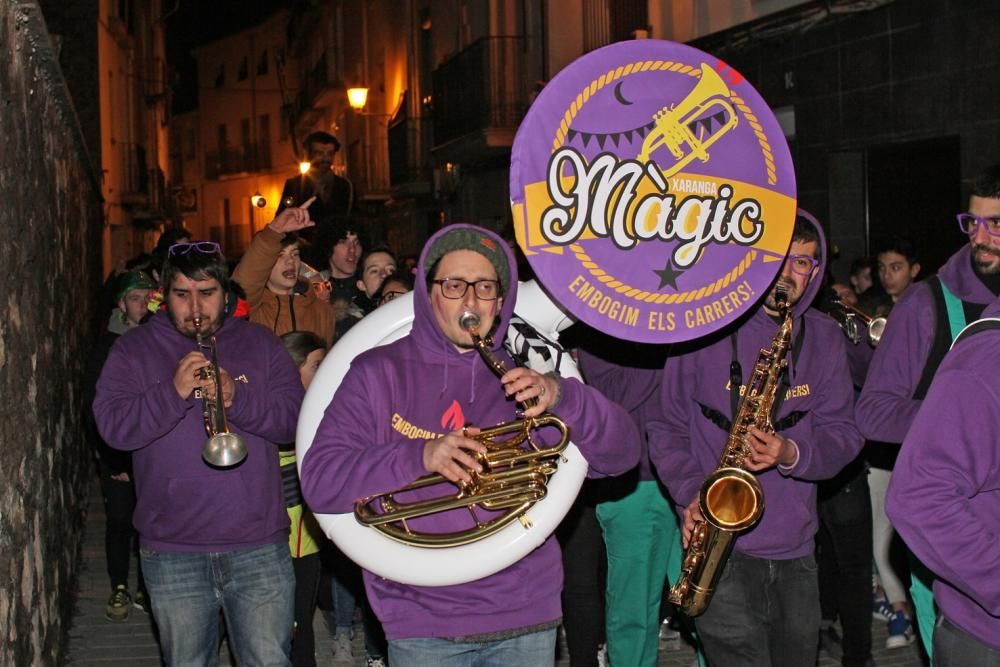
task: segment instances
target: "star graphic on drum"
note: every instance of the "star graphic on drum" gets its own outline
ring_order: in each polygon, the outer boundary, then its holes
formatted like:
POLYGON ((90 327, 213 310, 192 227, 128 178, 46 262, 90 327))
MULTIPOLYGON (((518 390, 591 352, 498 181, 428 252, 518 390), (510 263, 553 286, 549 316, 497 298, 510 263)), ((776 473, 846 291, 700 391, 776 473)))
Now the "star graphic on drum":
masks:
POLYGON ((677 271, 673 266, 670 258, 668 257, 666 266, 660 270, 654 270, 654 273, 658 275, 660 279, 660 283, 657 289, 661 289, 668 284, 673 290, 677 289, 676 281, 685 271, 677 271))

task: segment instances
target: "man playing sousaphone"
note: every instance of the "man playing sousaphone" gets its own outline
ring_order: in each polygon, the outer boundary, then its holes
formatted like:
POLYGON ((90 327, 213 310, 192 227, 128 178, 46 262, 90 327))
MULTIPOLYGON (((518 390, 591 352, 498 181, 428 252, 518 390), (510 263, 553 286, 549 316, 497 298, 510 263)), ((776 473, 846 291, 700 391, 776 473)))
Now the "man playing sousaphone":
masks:
POLYGON ((862 438, 853 424, 852 385, 847 368, 846 341, 833 320, 809 307, 822 277, 827 250, 820 227, 800 214, 795 223, 790 250, 778 277, 762 302, 724 336, 716 336, 666 360, 658 413, 649 426, 650 457, 682 514, 684 543, 689 546, 695 521, 702 520, 698 494, 704 480, 716 469, 739 403, 742 384, 751 385, 761 350, 770 350, 785 317, 777 293, 782 292, 792 313, 792 337, 780 355, 788 362, 776 391, 770 417, 775 433, 751 426, 745 436, 747 456, 740 467, 755 474, 767 506, 757 526, 738 536, 706 611, 694 621, 710 665, 799 666, 815 664, 820 615, 814 544, 817 527, 816 482, 833 476, 861 450, 862 438))
POLYGON ((289 520, 283 499, 276 444, 292 441, 303 392, 299 373, 279 339, 267 329, 226 315, 226 302, 232 298, 226 262, 216 242, 196 242, 171 245, 162 272, 166 309, 115 341, 97 383, 93 414, 102 437, 111 447, 131 452, 137 495, 134 522, 140 537, 142 568, 158 630, 164 662, 168 665, 214 664, 218 663, 220 610, 224 615, 234 657, 240 665, 290 665, 294 580, 288 545, 289 520), (246 458, 236 468, 211 468, 203 459, 207 423, 198 389, 224 408, 229 428, 246 443, 246 458), (211 363, 196 339, 215 340, 218 358, 211 363), (212 363, 222 392, 202 371, 212 363))
MULTIPOLYGON (((516 264, 508 246, 495 234, 470 225, 453 225, 435 234, 425 246, 418 267, 412 330, 402 339, 358 355, 330 403, 300 468, 304 499, 316 513, 350 513, 357 499, 406 486, 433 471, 454 482, 468 482, 482 468, 474 457, 487 449, 473 437, 479 429, 514 420, 518 404, 537 402, 522 413, 529 418, 552 410, 566 423, 594 476, 619 474, 636 465, 639 453, 638 432, 626 412, 577 380, 548 376, 514 364, 503 348, 504 335, 515 306, 518 286, 516 264), (494 334, 490 352, 509 369, 498 381, 476 351, 465 313, 477 315, 481 335, 494 334)), ((554 664, 562 577, 558 543, 550 536, 539 548, 500 572, 461 586, 419 587, 394 582, 365 571, 366 590, 389 640, 389 663, 400 665, 453 664, 454 656, 465 655, 466 664, 489 658, 490 664, 547 665, 554 664)), ((431 532, 466 530, 473 525, 469 510, 459 508, 409 522, 431 532)))

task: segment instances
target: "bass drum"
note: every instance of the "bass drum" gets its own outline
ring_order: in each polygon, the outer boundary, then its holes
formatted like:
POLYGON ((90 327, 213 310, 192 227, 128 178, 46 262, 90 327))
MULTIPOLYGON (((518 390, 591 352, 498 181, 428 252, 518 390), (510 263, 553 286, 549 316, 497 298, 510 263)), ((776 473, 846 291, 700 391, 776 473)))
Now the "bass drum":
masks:
MULTIPOLYGON (((461 584, 491 575, 513 564, 541 545, 556 528, 571 507, 586 476, 587 464, 578 448, 571 442, 564 452, 564 459, 547 483, 547 496, 534 505, 525 516, 530 522, 527 527, 518 520, 493 535, 469 544, 447 548, 430 548, 414 546, 388 538, 378 530, 361 525, 352 513, 315 515, 324 532, 349 558, 376 575, 405 584, 425 586, 441 586, 461 584)), ((305 395, 297 427, 296 451, 298 464, 301 468, 327 406, 355 357, 370 348, 397 340, 409 331, 413 317, 411 292, 380 307, 351 328, 326 357, 305 395)), ((544 337, 553 340, 574 321, 557 307, 533 280, 519 285, 516 314, 544 337)), ((577 367, 568 354, 551 355, 560 359, 559 374, 581 380, 577 367)), ((516 336, 512 327, 507 337, 516 336)))

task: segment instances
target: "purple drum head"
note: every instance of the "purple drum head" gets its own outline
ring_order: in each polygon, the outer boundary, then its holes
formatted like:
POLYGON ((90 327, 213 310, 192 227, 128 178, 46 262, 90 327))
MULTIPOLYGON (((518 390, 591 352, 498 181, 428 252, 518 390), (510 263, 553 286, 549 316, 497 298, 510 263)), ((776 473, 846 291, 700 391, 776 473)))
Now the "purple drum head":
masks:
POLYGON ((780 269, 791 239, 796 207, 794 171, 784 135, 769 108, 745 79, 721 60, 688 46, 656 39, 615 43, 579 58, 548 83, 531 107, 513 141, 510 186, 517 239, 538 278, 552 297, 578 318, 614 337, 641 342, 668 343, 694 339, 719 329, 752 307, 763 295, 780 269))

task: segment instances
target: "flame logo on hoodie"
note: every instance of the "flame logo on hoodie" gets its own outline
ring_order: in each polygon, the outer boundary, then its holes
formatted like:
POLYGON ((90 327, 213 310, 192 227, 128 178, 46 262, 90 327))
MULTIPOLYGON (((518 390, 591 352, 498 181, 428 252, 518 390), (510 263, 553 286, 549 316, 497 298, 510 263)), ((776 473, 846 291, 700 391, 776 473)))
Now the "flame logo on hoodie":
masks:
POLYGON ((440 423, 443 429, 447 432, 459 430, 465 425, 465 420, 463 410, 457 401, 453 400, 452 404, 445 411, 442 415, 440 423))

